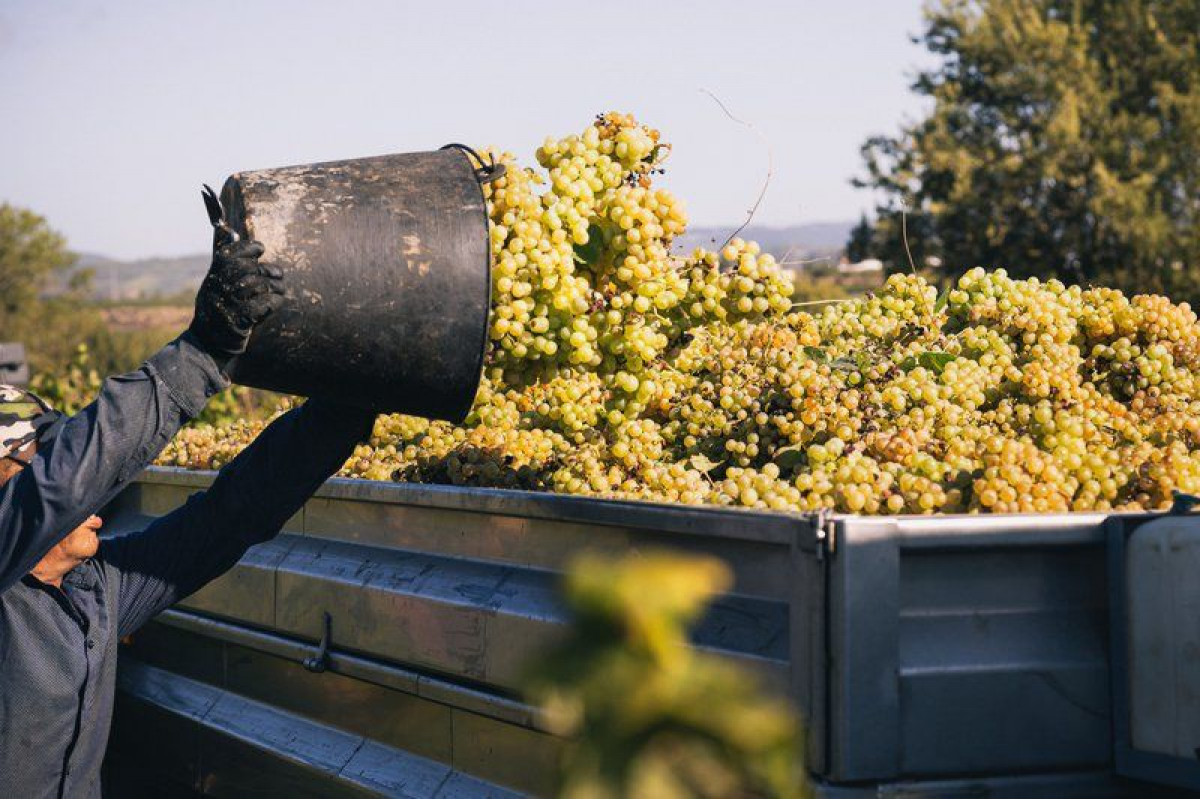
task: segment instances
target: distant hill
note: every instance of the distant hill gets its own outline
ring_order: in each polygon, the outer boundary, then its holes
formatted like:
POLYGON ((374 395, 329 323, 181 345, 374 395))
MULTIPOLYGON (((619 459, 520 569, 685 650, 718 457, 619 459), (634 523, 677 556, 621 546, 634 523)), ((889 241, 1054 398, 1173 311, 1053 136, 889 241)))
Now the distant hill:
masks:
MULTIPOLYGON (((210 262, 210 255, 204 254, 165 258, 151 258, 123 261, 96 254, 80 254, 76 269, 94 270, 93 293, 96 300, 140 300, 192 293, 198 288, 210 262)), ((847 221, 804 224, 781 227, 750 225, 738 235, 756 241, 767 251, 780 258, 789 253, 789 261, 840 255, 854 222, 847 221)), ((734 224, 726 226, 692 227, 685 235, 676 240, 676 250, 687 253, 698 246, 712 249, 720 246, 738 226, 734 224)))
MULTIPOLYGON (((741 238, 758 242, 764 250, 780 258, 790 251, 789 260, 839 255, 848 239, 851 230, 855 223, 851 221, 837 221, 778 227, 750 225, 738 234, 741 238)), ((713 249, 724 243, 738 225, 711 227, 690 227, 687 233, 676 240, 676 249, 682 252, 689 252, 697 246, 713 249)))
POLYGON ((205 254, 164 258, 150 258, 127 261, 118 260, 95 254, 79 254, 76 269, 91 269, 95 274, 92 282, 94 297, 99 300, 132 300, 171 296, 196 291, 208 267, 211 257, 205 254))

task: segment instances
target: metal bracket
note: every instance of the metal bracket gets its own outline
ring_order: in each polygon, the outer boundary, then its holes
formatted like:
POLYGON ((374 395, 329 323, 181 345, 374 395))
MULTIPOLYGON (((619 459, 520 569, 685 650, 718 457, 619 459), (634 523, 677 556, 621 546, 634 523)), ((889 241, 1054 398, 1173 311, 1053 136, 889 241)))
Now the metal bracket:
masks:
POLYGON ((816 539, 816 555, 819 562, 834 554, 836 547, 835 526, 827 510, 823 509, 816 512, 817 518, 815 523, 816 539))
POLYGON ((1168 513, 1173 515, 1180 514, 1185 514, 1191 512, 1196 505, 1200 504, 1200 496, 1186 493, 1176 490, 1172 490, 1173 502, 1168 513))
POLYGON ((331 644, 332 619, 330 613, 326 611, 323 615, 324 627, 323 636, 314 655, 307 658, 302 662, 304 668, 311 672, 318 673, 324 672, 330 665, 330 658, 329 651, 331 644))

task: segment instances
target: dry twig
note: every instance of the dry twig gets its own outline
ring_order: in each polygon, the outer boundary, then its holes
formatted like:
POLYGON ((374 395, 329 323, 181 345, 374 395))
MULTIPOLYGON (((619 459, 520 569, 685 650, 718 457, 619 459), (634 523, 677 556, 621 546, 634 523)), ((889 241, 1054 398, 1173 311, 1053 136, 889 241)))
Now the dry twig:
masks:
POLYGON ((701 92, 708 95, 721 109, 729 119, 752 130, 760 139, 766 148, 768 159, 768 167, 765 180, 757 199, 748 213, 747 219, 725 241, 719 249, 723 249, 749 225, 765 196, 773 175, 773 152, 769 141, 761 131, 753 124, 735 117, 718 97, 709 90, 701 88, 701 92))

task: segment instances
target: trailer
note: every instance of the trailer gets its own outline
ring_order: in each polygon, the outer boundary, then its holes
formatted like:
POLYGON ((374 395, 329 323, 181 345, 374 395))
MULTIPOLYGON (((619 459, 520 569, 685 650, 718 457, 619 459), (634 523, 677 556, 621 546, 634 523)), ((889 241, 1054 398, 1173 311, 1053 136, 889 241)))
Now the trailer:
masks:
MULTIPOLYGON (((835 795, 944 795, 1119 794, 1131 787, 1114 773, 1114 738, 1108 538, 1154 519, 1156 515, 1056 515, 881 517, 777 513, 606 500, 528 492, 331 479, 275 539, 252 549, 232 571, 162 615, 123 645, 107 775, 110 794, 495 797, 549 794, 561 742, 517 692, 526 668, 569 624, 555 590, 564 566, 581 550, 617 553, 660 547, 715 556, 730 565, 735 581, 694 631, 694 645, 741 663, 791 698, 805 718, 808 766, 822 791, 835 795)), ((153 467, 112 503, 104 517, 113 531, 136 530, 210 484, 214 474, 153 467)))

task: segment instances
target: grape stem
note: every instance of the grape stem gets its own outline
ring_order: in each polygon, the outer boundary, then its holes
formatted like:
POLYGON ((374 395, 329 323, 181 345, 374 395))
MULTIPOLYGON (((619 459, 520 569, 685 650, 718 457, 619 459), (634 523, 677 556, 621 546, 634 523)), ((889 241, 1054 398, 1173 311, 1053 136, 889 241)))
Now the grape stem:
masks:
POLYGON ((901 206, 902 220, 902 239, 912 274, 916 276, 917 272, 914 260, 911 253, 907 232, 907 203, 901 206))
POLYGON ((767 152, 768 167, 763 185, 755 202, 749 211, 747 218, 725 241, 719 249, 723 249, 749 225, 761 204, 765 196, 773 175, 773 152, 770 142, 757 126, 734 116, 717 96, 705 88, 701 88, 699 91, 709 96, 721 109, 729 119, 752 130, 764 144, 767 152))
POLYGON ((791 253, 790 249, 785 255, 784 259, 777 262, 778 266, 789 266, 796 265, 803 266, 811 264, 832 261, 832 258, 827 256, 808 259, 787 260, 787 256, 791 253))
POLYGON ((822 304, 835 303, 842 303, 851 302, 857 298, 841 298, 825 299, 797 302, 793 303, 791 307, 794 308, 822 304))

